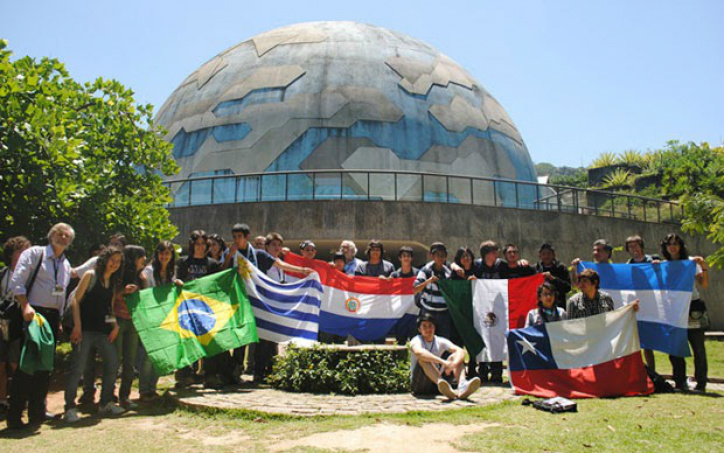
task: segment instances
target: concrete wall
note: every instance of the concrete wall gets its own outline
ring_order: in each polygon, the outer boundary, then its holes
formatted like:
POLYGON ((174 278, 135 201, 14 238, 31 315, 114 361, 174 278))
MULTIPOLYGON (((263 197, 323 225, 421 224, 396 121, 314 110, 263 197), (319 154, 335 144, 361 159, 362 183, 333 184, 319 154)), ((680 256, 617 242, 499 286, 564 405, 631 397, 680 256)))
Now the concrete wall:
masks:
MULTIPOLYGON (((438 203, 351 201, 307 201, 301 202, 247 203, 188 207, 170 209, 172 220, 180 230, 180 238, 177 242, 185 245, 185 239, 191 230, 199 228, 229 237, 233 223, 242 222, 250 225, 253 236, 273 231, 279 232, 288 239, 287 243, 294 251, 295 241, 310 238, 319 242, 331 243, 353 238, 361 251, 368 239, 377 238, 387 243, 409 242, 425 245, 442 240, 453 254, 459 245, 467 245, 474 249, 477 258, 480 241, 492 239, 502 244, 513 242, 519 246, 523 257, 535 263, 539 245, 546 241, 554 244, 560 261, 569 264, 573 258, 591 259, 591 244, 596 239, 605 238, 616 246, 622 246, 626 237, 638 233, 644 240, 646 253, 658 252, 660 242, 666 234, 674 230, 673 226, 620 219, 553 212, 438 203)), ((724 304, 721 296, 724 291, 724 271, 711 270, 710 287, 702 294, 709 308, 714 330, 724 330, 724 304)), ((704 238, 684 235, 689 253, 707 255, 717 248, 704 238)), ((614 262, 624 262, 629 256, 623 251, 614 253, 614 262)))

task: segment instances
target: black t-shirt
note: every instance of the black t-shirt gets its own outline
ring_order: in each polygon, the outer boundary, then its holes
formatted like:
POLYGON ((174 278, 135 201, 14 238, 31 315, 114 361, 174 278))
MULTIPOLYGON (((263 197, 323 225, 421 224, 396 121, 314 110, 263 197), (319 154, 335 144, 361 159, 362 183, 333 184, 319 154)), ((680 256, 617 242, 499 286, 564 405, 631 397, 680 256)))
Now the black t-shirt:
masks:
POLYGON ((367 261, 363 262, 360 266, 358 266, 355 272, 355 275, 362 276, 367 276, 376 277, 383 276, 388 277, 394 272, 394 268, 391 262, 385 260, 381 260, 378 264, 372 264, 367 261))
MULTIPOLYGON (((273 266, 277 259, 264 250, 260 250, 256 249, 249 245, 246 250, 239 250, 236 252, 242 255, 259 269, 262 273, 266 274, 269 269, 273 266)), ((236 261, 233 263, 236 265, 236 261)))
POLYGON ((539 273, 550 272, 553 277, 552 284, 556 287, 557 293, 557 298, 558 306, 565 309, 566 299, 567 292, 570 292, 571 288, 570 276, 567 268, 562 264, 554 260, 550 266, 546 266, 539 262, 536 266, 536 271, 539 273))
POLYGON ((104 287, 97 277, 91 280, 95 280, 92 286, 87 287, 80 305, 80 314, 82 331, 88 331, 106 333, 110 333, 112 325, 106 322, 106 318, 111 312, 112 303, 114 292, 112 287, 108 288, 104 287))
POLYGON ((475 260, 474 267, 474 274, 477 278, 482 279, 499 279, 506 278, 501 275, 504 271, 503 268, 507 266, 503 260, 498 257, 492 266, 487 266, 484 261, 485 260, 479 259, 475 260))
POLYGON ((507 263, 504 262, 501 268, 501 278, 507 279, 511 279, 529 276, 534 275, 536 272, 535 268, 529 266, 523 266, 519 265, 513 268, 509 267, 507 263))
POLYGON ((184 282, 188 282, 217 272, 220 268, 219 262, 209 257, 199 258, 195 258, 192 256, 182 259, 177 263, 176 272, 176 277, 184 282))
POLYGON ((470 277, 475 275, 475 266, 474 264, 467 270, 464 269, 464 267, 459 264, 458 264, 463 270, 464 272, 464 277, 459 276, 457 272, 452 272, 450 279, 453 280, 466 280, 470 277))

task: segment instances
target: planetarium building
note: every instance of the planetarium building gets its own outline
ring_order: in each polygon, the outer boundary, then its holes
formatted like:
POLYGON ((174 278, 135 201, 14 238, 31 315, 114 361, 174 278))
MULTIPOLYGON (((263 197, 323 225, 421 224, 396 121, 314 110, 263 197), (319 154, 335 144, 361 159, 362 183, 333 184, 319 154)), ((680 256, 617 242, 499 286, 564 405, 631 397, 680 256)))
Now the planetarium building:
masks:
MULTIPOLYGON (((176 205, 259 201, 347 199, 400 200, 422 200, 466 203, 476 199, 515 205, 515 187, 478 180, 470 188, 470 180, 447 180, 422 174, 463 175, 536 182, 534 167, 519 131, 498 101, 456 62, 425 43, 408 36, 371 25, 348 22, 319 22, 294 25, 263 33, 222 52, 191 74, 174 92, 158 112, 157 122, 168 130, 167 139, 174 144, 174 155, 182 169, 179 179, 226 175, 245 175, 172 185, 176 205)), ((518 204, 534 200, 529 188, 517 193, 518 204)))

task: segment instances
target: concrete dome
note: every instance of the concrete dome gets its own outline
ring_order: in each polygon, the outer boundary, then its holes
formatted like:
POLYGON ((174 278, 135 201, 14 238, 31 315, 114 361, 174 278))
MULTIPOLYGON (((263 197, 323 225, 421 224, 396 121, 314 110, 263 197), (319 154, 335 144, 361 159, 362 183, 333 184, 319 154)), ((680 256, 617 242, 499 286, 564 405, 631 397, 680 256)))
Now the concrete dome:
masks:
MULTIPOLYGON (((219 54, 195 71, 175 90, 161 108, 155 121, 169 131, 166 138, 174 144, 174 155, 182 169, 179 177, 311 169, 368 169, 409 170, 464 175, 497 177, 536 182, 535 169, 520 134, 502 106, 465 70, 448 57, 419 40, 383 28, 351 22, 315 22, 288 26, 260 34, 219 54)), ((344 194, 361 193, 365 184, 351 176, 344 184, 344 194)), ((311 182, 299 177, 289 184, 300 188, 311 182)), ((324 193, 323 181, 316 181, 318 194, 324 193)), ((397 187, 401 194, 415 187, 397 187)), ((436 188, 425 186, 426 194, 436 188)))

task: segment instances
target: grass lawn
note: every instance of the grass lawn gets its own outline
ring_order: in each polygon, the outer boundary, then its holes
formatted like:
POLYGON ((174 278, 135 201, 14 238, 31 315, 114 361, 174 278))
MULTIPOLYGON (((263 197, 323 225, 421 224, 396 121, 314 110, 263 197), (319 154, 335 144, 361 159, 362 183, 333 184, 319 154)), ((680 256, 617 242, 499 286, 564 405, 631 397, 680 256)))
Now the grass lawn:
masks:
MULTIPOLYGON (((724 341, 706 341, 708 364, 708 373, 709 377, 724 379, 724 341)), ((671 375, 671 366, 668 355, 655 351, 656 368, 658 373, 671 375)), ((693 376, 694 372, 693 356, 686 358, 686 371, 688 376, 693 376)))
MULTIPOLYGON (((450 424, 450 433, 465 425, 481 425, 470 433, 452 440, 452 447, 462 451, 505 452, 578 452, 587 451, 636 452, 724 452, 724 392, 714 392, 707 395, 691 394, 670 394, 633 398, 578 400, 579 412, 555 415, 538 411, 517 401, 506 402, 490 406, 431 413, 409 413, 398 415, 385 415, 296 418, 263 415, 243 411, 210 413, 192 412, 175 407, 171 402, 164 402, 115 419, 90 417, 71 427, 61 422, 44 425, 38 433, 21 435, 0 431, 0 451, 63 451, 84 452, 159 451, 188 452, 211 451, 217 452, 237 451, 254 452, 271 451, 282 441, 302 438, 315 433, 332 432, 340 438, 348 436, 350 431, 365 427, 382 429, 386 426, 417 427, 430 427, 434 424, 450 424)), ((711 376, 724 377, 724 342, 707 342, 711 376)), ((300 452, 365 451, 364 445, 344 450, 299 446, 286 451, 300 452)), ((664 355, 657 357, 660 372, 666 373, 671 369, 664 355)))

